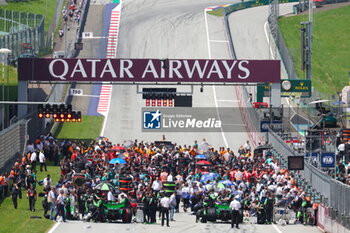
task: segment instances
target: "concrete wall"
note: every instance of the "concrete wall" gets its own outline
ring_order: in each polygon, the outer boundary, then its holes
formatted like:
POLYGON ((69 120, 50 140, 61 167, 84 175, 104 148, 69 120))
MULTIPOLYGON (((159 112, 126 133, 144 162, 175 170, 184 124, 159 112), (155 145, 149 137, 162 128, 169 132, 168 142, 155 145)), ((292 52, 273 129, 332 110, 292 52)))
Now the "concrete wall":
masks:
POLYGON ((334 233, 350 233, 350 230, 345 227, 335 220, 331 218, 328 208, 322 204, 320 204, 318 208, 317 219, 317 224, 319 228, 325 232, 334 233))

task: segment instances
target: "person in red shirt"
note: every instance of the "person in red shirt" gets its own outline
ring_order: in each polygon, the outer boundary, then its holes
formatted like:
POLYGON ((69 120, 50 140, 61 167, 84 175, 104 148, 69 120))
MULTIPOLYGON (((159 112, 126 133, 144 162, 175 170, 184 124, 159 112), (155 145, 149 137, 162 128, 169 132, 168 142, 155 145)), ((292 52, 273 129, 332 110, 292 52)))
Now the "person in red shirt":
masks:
POLYGON ((245 171, 244 176, 246 180, 247 180, 250 184, 252 175, 251 172, 253 171, 245 171))

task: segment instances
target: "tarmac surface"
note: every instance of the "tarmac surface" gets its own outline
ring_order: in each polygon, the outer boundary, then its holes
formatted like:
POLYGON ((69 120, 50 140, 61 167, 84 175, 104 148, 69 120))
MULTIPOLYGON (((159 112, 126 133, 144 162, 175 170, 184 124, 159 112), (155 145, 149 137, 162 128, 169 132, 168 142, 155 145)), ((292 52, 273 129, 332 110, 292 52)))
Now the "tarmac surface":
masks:
MULTIPOLYGON (((170 58, 205 59, 209 58, 230 59, 229 48, 222 18, 209 15, 204 13, 206 7, 224 4, 228 1, 217 0, 211 1, 205 0, 187 1, 183 0, 177 1, 147 1, 136 0, 123 2, 117 57, 122 58, 156 58, 161 59, 170 58)), ((228 107, 235 109, 229 116, 218 109, 217 119, 231 118, 229 125, 235 127, 236 133, 225 132, 207 133, 178 133, 168 132, 164 133, 166 139, 181 145, 192 144, 197 139, 199 143, 204 139, 215 147, 224 146, 236 149, 248 139, 239 111, 234 86, 224 87, 205 86, 202 94, 199 87, 195 86, 193 97, 193 107, 228 107)), ((111 101, 111 107, 107 118, 105 130, 101 133, 112 141, 121 143, 126 140, 132 140, 137 139, 149 142, 162 139, 163 134, 142 132, 142 115, 141 108, 146 105, 141 95, 136 95, 137 87, 126 85, 113 85, 113 91, 111 101)), ((190 91, 190 86, 177 86, 178 91, 190 91)), ((222 132, 227 127, 223 125, 222 132)))
POLYGON ((195 233, 199 232, 204 233, 226 233, 230 232, 239 233, 294 233, 298 232, 309 233, 319 233, 320 231, 315 227, 300 225, 289 225, 281 226, 273 224, 271 225, 262 225, 247 223, 241 224, 239 225, 240 229, 232 228, 231 227, 230 223, 222 222, 195 223, 195 216, 188 213, 181 212, 174 215, 176 222, 170 222, 170 227, 161 226, 161 221, 157 218, 157 224, 146 224, 138 223, 124 224, 120 222, 114 223, 95 223, 76 221, 70 221, 67 223, 57 223, 57 228, 52 232, 57 233, 77 232, 86 233, 106 233, 111 232, 126 233, 130 232, 139 233, 160 233, 165 231, 168 233, 195 233))
MULTIPOLYGON (((204 8, 215 5, 226 4, 227 1, 193 0, 189 2, 185 0, 172 1, 168 0, 124 0, 123 5, 119 39, 119 44, 117 56, 121 58, 214 58, 230 58, 229 49, 222 18, 208 15, 205 17, 204 8)), ((169 228, 160 226, 158 218, 156 225, 149 225, 138 223, 127 224, 115 223, 86 223, 79 221, 72 221, 68 223, 57 223, 50 232, 60 233, 73 232, 162 232, 210 232, 250 232, 273 233, 291 233, 298 232, 309 233, 320 232, 316 227, 297 225, 288 225, 284 226, 270 225, 261 225, 246 223, 240 225, 240 229, 231 229, 230 224, 224 223, 195 223, 195 216, 182 212, 175 215, 176 222, 171 222, 169 228)), ((114 142, 122 142, 129 139, 142 139, 146 141, 159 140, 162 135, 141 132, 141 107, 145 106, 140 94, 136 95, 136 86, 120 85, 113 85, 111 107, 103 134, 114 142)), ((261 59, 267 58, 269 49, 265 40, 264 31, 261 27, 264 23, 264 17, 267 17, 266 9, 260 7, 241 11, 231 15, 230 19, 235 46, 238 57, 261 59), (255 19, 260 14, 259 24, 255 25, 255 19), (234 18, 237 13, 243 15, 238 18, 234 18), (249 25, 242 23, 249 21, 249 25)), ((247 137, 242 124, 240 112, 238 108, 232 117, 232 123, 243 129, 237 133, 165 133, 166 139, 182 144, 192 144, 194 140, 200 141, 203 137, 211 144, 215 146, 229 146, 236 151, 239 145, 244 143, 247 137)), ((203 107, 237 107, 237 98, 233 87, 219 87, 205 86, 203 94, 199 91, 199 87, 194 88, 193 105, 203 107)), ((89 11, 89 18, 99 15, 89 11)), ((95 20, 88 21, 87 29, 95 20)), ((190 89, 187 87, 180 87, 182 91, 190 89)), ((219 110, 218 117, 227 117, 221 115, 219 110)), ((97 56, 95 53, 90 56, 97 56)), ((96 18, 96 22, 101 19, 96 18)))

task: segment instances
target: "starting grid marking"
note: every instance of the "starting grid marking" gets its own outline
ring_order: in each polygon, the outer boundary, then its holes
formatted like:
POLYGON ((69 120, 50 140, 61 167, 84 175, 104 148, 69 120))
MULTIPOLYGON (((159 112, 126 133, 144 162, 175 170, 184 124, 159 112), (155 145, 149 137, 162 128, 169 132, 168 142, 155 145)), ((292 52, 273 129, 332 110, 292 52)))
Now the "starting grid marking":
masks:
POLYGON ((105 116, 107 115, 110 103, 110 99, 112 90, 112 85, 102 85, 101 90, 97 112, 105 116))
MULTIPOLYGON (((113 9, 111 14, 109 31, 108 35, 107 54, 106 58, 116 58, 118 41, 118 35, 120 23, 121 11, 121 4, 118 5, 118 6, 113 9)), ((101 88, 101 91, 98 105, 97 112, 105 116, 107 116, 110 105, 111 94, 112 90, 112 85, 107 85, 103 84, 101 88)))

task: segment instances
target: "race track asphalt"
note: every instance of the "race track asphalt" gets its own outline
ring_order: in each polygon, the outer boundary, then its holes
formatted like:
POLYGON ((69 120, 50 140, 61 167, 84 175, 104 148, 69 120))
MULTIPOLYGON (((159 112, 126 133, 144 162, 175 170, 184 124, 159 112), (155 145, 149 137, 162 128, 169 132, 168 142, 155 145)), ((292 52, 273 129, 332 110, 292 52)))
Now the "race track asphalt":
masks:
MULTIPOLYGON (((204 0, 188 1, 184 0, 174 1, 165 0, 161 1, 147 1, 136 0, 132 1, 124 1, 123 4, 117 58, 133 58, 184 59, 205 59, 209 58, 226 59, 231 59, 227 42, 212 42, 217 40, 227 41, 222 18, 209 15, 205 18, 204 9, 208 7, 227 3, 227 1, 217 0, 212 1, 204 0), (209 30, 207 34, 206 27, 206 22, 209 30), (208 38, 209 34, 210 45, 208 47, 208 38)), ((230 117, 229 126, 234 128, 235 133, 227 132, 219 132, 213 133, 199 132, 176 133, 168 132, 164 134, 166 139, 181 145, 192 145, 196 139, 199 143, 204 139, 214 147, 224 146, 236 150, 248 139, 238 108, 234 87, 219 87, 205 86, 202 94, 196 85, 193 96, 193 107, 229 107, 235 110, 228 114, 218 110, 218 119, 226 119, 230 117)), ((113 85, 113 90, 110 109, 103 134, 115 143, 122 143, 126 140, 138 139, 139 141, 150 142, 161 139, 164 133, 151 133, 142 132, 141 108, 145 106, 145 102, 140 95, 136 95, 137 87, 125 85, 113 85)), ((177 91, 188 91, 190 86, 180 86, 177 91)), ((223 129, 228 127, 223 125, 223 129)))
MULTIPOLYGON (((188 0, 171 1, 167 0, 124 0, 119 39, 118 57, 126 58, 230 58, 227 41, 222 19, 214 16, 207 16, 210 43, 208 47, 204 9, 209 6, 224 4, 228 1, 188 0), (210 57, 208 48, 210 48, 210 57)), ((311 233, 320 232, 317 228, 308 226, 298 225, 279 226, 275 225, 260 225, 247 223, 240 225, 240 229, 231 229, 230 224, 218 223, 195 223, 195 217, 183 212, 175 215, 176 222, 171 222, 169 228, 160 226, 159 222, 155 225, 148 225, 137 223, 128 224, 114 223, 84 223, 80 221, 72 221, 68 223, 57 223, 50 233, 85 232, 103 233, 112 232, 135 232, 156 233, 165 231, 186 233, 201 232, 227 232, 292 233, 296 232, 311 233)), ((141 132, 141 109, 144 105, 140 95, 136 95, 136 86, 114 85, 110 110, 107 120, 104 134, 114 142, 122 142, 129 139, 137 139, 147 141, 159 140, 161 135, 141 132)), ((241 11, 231 15, 230 19, 236 50, 238 57, 264 59, 268 52, 265 36, 260 33, 265 31, 261 26, 267 16, 266 9, 260 7, 241 11), (248 37, 258 40, 262 43, 255 41, 251 42, 245 41, 248 37), (255 25, 255 17, 258 17, 259 25, 255 25), (248 26, 242 22, 249 22, 248 26), (236 14, 240 15, 237 20, 236 14)), ((242 132, 232 133, 165 133, 166 138, 179 144, 192 144, 194 140, 205 138, 211 144, 215 146, 226 146, 225 142, 234 150, 247 139, 247 135, 244 131, 240 114, 237 108, 232 117, 232 124, 242 127, 242 132)), ((201 94, 199 88, 195 88, 193 105, 203 107, 237 107, 236 95, 233 87, 216 87, 206 86, 201 94)), ((180 87, 184 92, 189 87, 180 87)))

